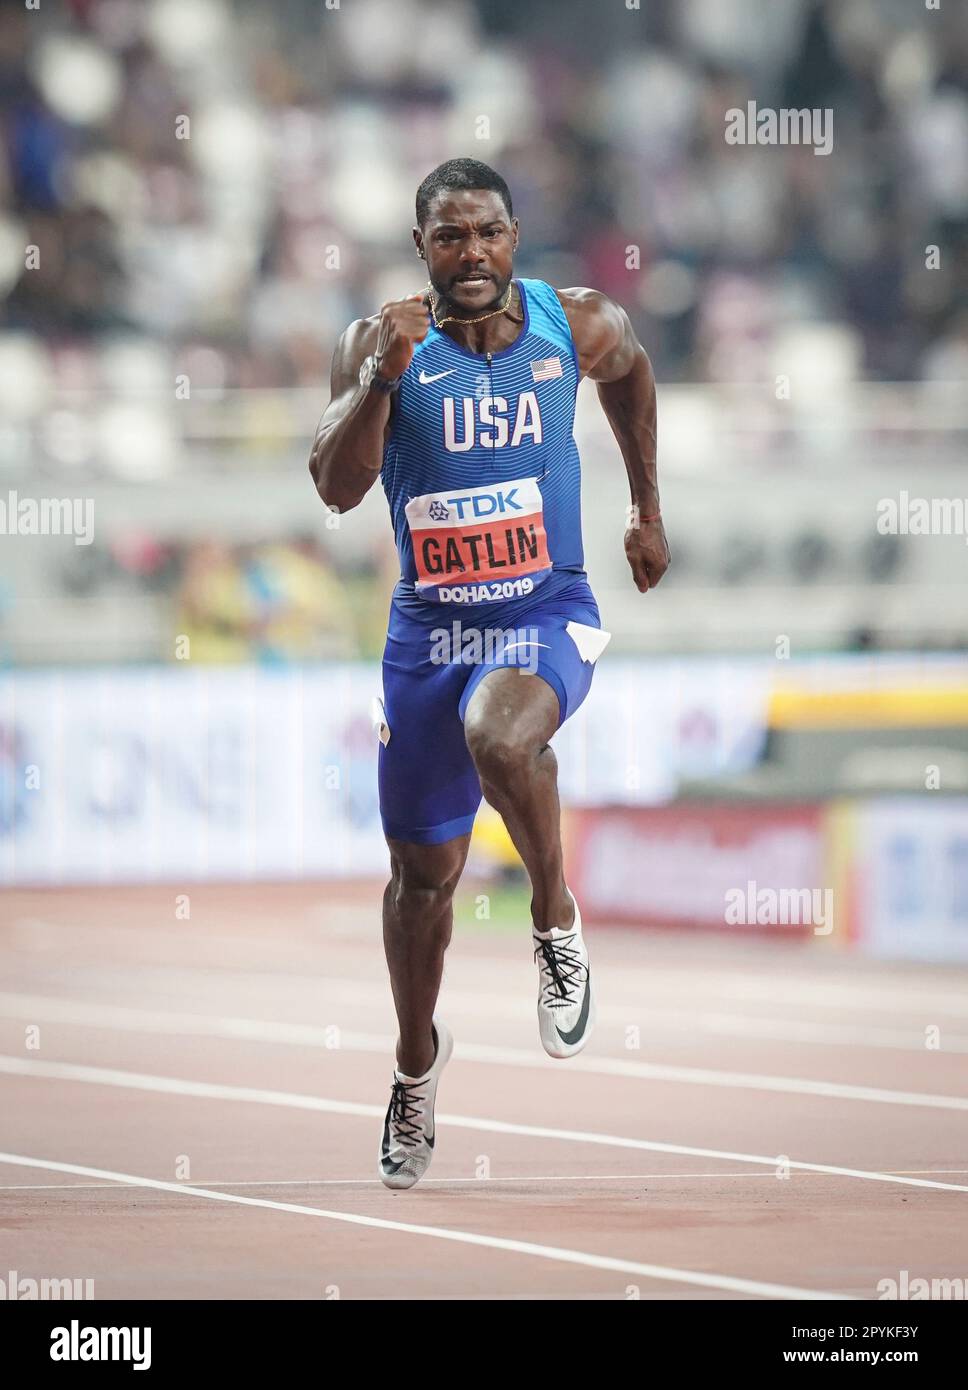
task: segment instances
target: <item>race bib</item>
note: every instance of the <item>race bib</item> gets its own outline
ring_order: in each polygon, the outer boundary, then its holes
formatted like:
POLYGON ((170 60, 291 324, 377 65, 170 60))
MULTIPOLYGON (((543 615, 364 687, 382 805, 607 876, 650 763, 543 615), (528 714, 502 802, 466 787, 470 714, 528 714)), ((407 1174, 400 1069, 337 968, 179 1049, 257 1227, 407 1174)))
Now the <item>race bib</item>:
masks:
POLYGON ((529 593, 552 571, 543 516, 543 499, 536 480, 530 478, 466 489, 456 488, 411 499, 404 508, 410 529, 417 574, 416 591, 420 597, 436 602, 474 603, 507 599, 529 593))

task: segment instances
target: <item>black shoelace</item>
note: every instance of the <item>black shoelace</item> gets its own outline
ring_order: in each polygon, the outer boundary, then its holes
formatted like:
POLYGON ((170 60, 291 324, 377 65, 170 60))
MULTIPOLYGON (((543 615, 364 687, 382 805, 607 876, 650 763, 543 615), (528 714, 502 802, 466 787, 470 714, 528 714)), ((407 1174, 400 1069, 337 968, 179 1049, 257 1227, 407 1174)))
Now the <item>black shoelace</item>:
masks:
POLYGON ((587 976, 587 968, 576 947, 566 944, 574 939, 572 935, 558 941, 539 941, 534 953, 535 959, 541 954, 543 961, 542 970, 549 978, 543 988, 545 1006, 553 1008, 564 1007, 574 1002, 572 996, 587 976))
POLYGON ((414 1103, 426 1099, 421 1095, 410 1096, 409 1091, 415 1091, 420 1083, 406 1083, 393 1081, 389 1114, 390 1122, 395 1130, 395 1136, 401 1143, 412 1147, 418 1144, 422 1138, 419 1107, 414 1103))

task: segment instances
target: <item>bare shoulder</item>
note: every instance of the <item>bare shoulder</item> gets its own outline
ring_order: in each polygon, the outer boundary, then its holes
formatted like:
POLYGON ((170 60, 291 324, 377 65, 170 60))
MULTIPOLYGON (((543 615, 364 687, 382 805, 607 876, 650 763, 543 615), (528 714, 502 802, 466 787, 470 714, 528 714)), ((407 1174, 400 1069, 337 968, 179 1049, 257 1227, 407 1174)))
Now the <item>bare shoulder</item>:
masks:
POLYGON ((571 287, 569 288, 555 288, 555 293, 567 310, 573 308, 586 308, 615 303, 604 292, 588 287, 571 287))
POLYGON ((624 308, 602 291, 586 287, 574 287, 555 290, 568 320, 583 376, 591 374, 598 363, 624 346, 626 354, 635 342, 628 316, 624 308))
POLYGON ((606 294, 601 291, 587 287, 574 287, 555 290, 573 329, 577 325, 581 328, 587 326, 593 327, 600 323, 608 324, 617 322, 624 313, 620 306, 606 294))

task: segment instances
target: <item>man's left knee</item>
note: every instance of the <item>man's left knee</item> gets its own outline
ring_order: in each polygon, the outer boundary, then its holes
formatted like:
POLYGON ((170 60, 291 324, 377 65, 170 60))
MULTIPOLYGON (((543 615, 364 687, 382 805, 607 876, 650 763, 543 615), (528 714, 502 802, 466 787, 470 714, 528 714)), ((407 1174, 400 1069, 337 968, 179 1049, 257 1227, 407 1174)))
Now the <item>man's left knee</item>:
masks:
POLYGON ((540 750, 540 745, 534 738, 512 726, 496 727, 486 719, 470 717, 465 721, 465 739, 482 784, 500 787, 530 771, 540 750))

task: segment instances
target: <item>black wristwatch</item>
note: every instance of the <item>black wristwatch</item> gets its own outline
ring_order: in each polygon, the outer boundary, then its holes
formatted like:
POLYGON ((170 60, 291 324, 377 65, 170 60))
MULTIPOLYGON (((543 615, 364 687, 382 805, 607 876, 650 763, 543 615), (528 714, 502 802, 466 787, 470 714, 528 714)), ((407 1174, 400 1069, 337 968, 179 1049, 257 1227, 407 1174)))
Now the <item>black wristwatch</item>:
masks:
POLYGON ((361 366, 359 376, 360 383, 365 386, 376 389, 385 394, 390 394, 398 388, 402 379, 402 375, 392 380, 379 376, 377 358, 373 355, 366 357, 361 366))

